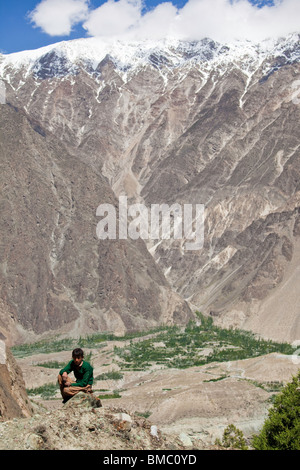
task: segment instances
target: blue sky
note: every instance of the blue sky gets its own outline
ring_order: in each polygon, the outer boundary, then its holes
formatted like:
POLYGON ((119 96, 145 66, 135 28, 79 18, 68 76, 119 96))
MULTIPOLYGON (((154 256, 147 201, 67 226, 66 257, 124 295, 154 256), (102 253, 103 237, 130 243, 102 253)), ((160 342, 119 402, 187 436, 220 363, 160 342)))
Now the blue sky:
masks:
POLYGON ((234 34, 238 37, 261 40, 269 36, 280 34, 284 35, 299 30, 300 20, 300 0, 143 0, 0 0, 0 51, 5 54, 23 50, 34 49, 60 41, 93 36, 138 39, 159 38, 166 35, 178 36, 183 39, 198 39, 202 36, 209 36, 217 40, 229 40, 234 34))

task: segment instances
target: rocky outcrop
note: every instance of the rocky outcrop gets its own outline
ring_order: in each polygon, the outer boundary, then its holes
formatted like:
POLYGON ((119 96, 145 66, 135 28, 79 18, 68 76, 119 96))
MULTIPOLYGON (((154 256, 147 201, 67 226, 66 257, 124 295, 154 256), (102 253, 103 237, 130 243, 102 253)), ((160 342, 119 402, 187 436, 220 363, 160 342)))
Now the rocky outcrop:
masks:
POLYGON ((130 415, 120 408, 98 408, 92 406, 81 393, 74 397, 61 409, 41 415, 36 413, 31 420, 22 420, 0 424, 0 450, 7 450, 136 450, 182 450, 184 446, 178 437, 166 435, 159 430, 154 434, 149 421, 134 414, 130 415))
POLYGON ((0 333, 0 421, 6 420, 14 418, 28 417, 34 412, 27 395, 21 370, 6 344, 6 337, 0 333))

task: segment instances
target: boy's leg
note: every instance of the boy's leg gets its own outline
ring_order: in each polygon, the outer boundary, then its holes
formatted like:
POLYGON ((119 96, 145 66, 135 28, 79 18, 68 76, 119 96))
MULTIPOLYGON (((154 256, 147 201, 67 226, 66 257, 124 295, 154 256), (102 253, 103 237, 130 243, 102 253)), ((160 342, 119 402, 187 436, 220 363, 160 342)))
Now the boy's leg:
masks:
POLYGON ((74 395, 73 394, 72 392, 69 391, 74 387, 66 386, 72 383, 72 381, 68 376, 64 381, 61 375, 58 376, 58 381, 60 388, 61 394, 64 399, 69 398, 74 395))
POLYGON ((61 375, 58 376, 58 381, 60 386, 61 394, 64 399, 66 398, 70 398, 78 393, 78 392, 83 391, 88 393, 92 393, 92 389, 91 385, 87 385, 86 387, 68 386, 67 385, 71 384, 72 380, 68 377, 67 376, 65 383, 63 380, 61 375))

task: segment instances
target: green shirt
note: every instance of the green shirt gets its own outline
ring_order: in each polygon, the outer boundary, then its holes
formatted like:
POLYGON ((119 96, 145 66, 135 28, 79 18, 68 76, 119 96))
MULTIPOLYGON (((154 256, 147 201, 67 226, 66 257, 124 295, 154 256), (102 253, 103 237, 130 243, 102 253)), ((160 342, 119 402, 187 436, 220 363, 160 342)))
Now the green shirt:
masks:
POLYGON ((74 373, 76 379, 76 383, 72 383, 71 386, 75 386, 84 387, 88 385, 92 385, 93 383, 93 368, 88 362, 84 361, 83 361, 81 366, 80 367, 76 367, 72 359, 60 372, 60 376, 61 375, 65 372, 68 374, 72 372, 74 373))

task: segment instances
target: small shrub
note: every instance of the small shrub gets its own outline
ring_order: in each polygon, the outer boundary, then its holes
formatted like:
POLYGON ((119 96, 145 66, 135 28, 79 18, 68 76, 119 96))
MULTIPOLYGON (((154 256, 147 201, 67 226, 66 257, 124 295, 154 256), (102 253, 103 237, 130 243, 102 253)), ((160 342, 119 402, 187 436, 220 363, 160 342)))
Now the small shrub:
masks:
POLYGON ((48 361, 50 362, 39 363, 35 365, 38 367, 42 367, 54 369, 58 369, 58 370, 62 369, 65 365, 65 363, 56 361, 48 361))
POLYGON ((147 411, 143 412, 135 412, 136 415, 140 417, 142 417, 146 419, 150 417, 151 416, 151 412, 150 411, 147 411))
POLYGON ((110 371, 112 372, 107 372, 99 375, 95 377, 95 380, 120 380, 123 378, 123 374, 118 371, 110 371))
POLYGON ((242 431, 237 428, 232 424, 230 424, 224 430, 222 442, 218 439, 216 440, 216 444, 222 446, 220 447, 242 450, 248 450, 248 445, 247 447, 246 441, 243 435, 242 431))
POLYGON ((115 390, 113 392, 104 394, 100 394, 99 393, 98 398, 102 400, 107 399, 112 399, 121 398, 119 391, 115 390))
POLYGON ((41 398, 46 399, 50 399, 54 397, 58 389, 58 385, 56 384, 46 384, 46 385, 34 388, 28 389, 26 391, 29 396, 41 396, 41 398))

